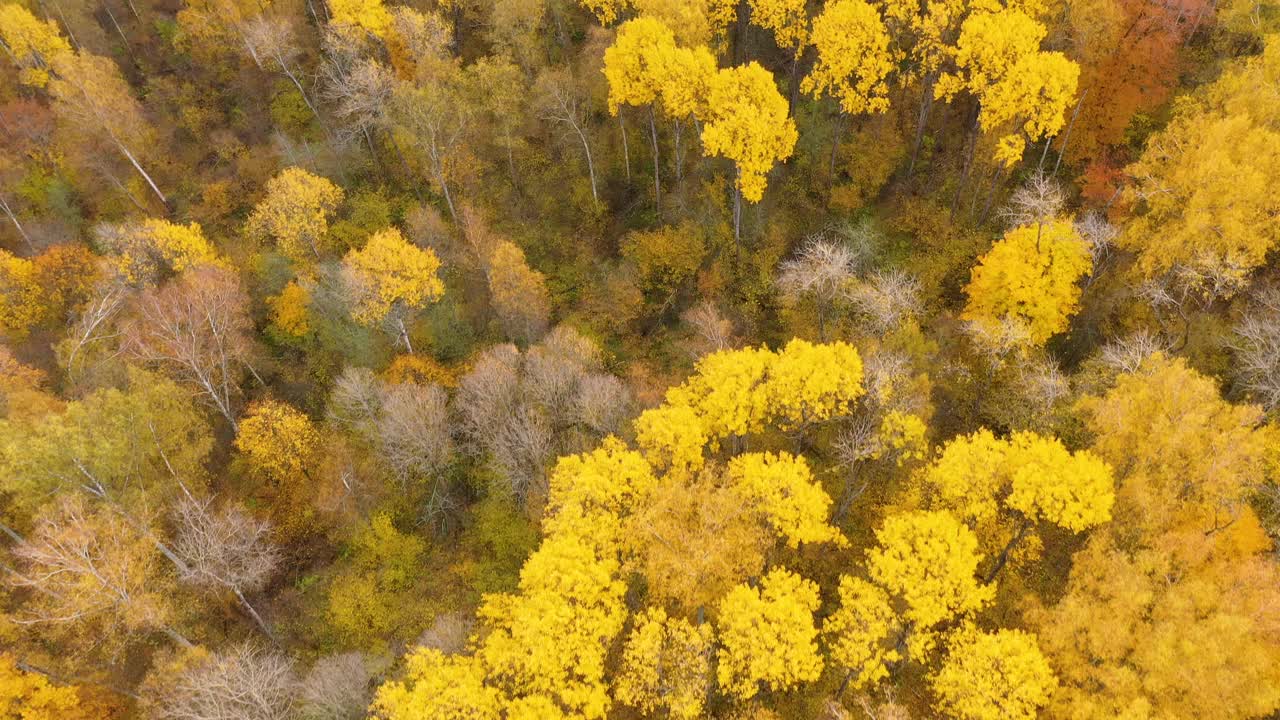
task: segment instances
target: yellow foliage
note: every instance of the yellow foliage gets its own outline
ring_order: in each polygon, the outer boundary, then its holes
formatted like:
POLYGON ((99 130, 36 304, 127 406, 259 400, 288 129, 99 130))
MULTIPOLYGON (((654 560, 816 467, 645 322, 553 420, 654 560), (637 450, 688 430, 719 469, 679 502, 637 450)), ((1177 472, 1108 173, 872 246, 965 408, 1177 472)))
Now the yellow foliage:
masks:
POLYGON ((1034 226, 1023 226, 1010 231, 981 258, 966 289, 968 300, 961 318, 992 329, 1003 323, 1011 323, 1024 330, 1030 343, 1039 345, 1066 329, 1070 318, 1077 311, 1081 292, 1077 282, 1092 271, 1092 260, 1088 247, 1068 220, 1062 219, 1034 226))
MULTIPOLYGON (((875 534, 879 545, 868 552, 868 571, 872 580, 893 596, 901 598, 906 606, 903 617, 913 624, 917 633, 923 633, 941 623, 980 609, 994 597, 994 586, 982 585, 976 577, 976 570, 982 556, 978 551, 978 540, 972 531, 948 512, 912 512, 891 516, 875 534)), ((913 657, 918 657, 931 641, 927 636, 916 636, 910 649, 913 657)))
POLYGON ((5 47, 8 55, 20 69, 19 80, 24 84, 43 88, 50 79, 49 68, 60 55, 71 54, 70 44, 61 34, 56 24, 51 20, 42 21, 16 2, 8 2, 0 6, 0 39, 5 47))
POLYGON ((656 468, 665 469, 670 475, 687 476, 698 471, 704 464, 704 450, 710 439, 703 428, 701 415, 688 404, 668 403, 643 412, 634 422, 637 443, 644 453, 647 460, 656 468))
POLYGON ((582 6, 592 13, 602 25, 611 25, 618 17, 630 7, 631 3, 627 0, 580 0, 582 6))
POLYGON ((941 505, 958 514, 962 519, 980 526, 991 522, 1004 506, 1019 513, 1029 521, 1048 521, 1074 533, 1110 520, 1115 494, 1110 467, 1090 451, 1069 452, 1058 440, 1027 432, 1016 433, 1008 440, 997 438, 987 429, 948 442, 938 458, 924 475, 924 480, 941 505))
POLYGON ((296 282, 290 281, 279 294, 268 298, 267 302, 271 309, 272 324, 286 335, 297 338, 306 336, 310 331, 309 307, 310 293, 296 282))
POLYGON ((880 587, 861 579, 842 575, 839 585, 839 607, 824 621, 823 632, 832 659, 844 672, 851 673, 850 686, 855 690, 869 687, 889 676, 888 666, 902 659, 901 653, 896 646, 897 638, 903 631, 901 620, 896 615, 886 593, 880 587))
POLYGON ((406 657, 405 680, 386 683, 379 688, 372 706, 375 717, 381 720, 421 720, 429 717, 435 720, 498 720, 501 716, 497 690, 485 685, 483 669, 473 657, 447 656, 438 650, 420 647, 406 657))
POLYGON ((757 26, 771 31, 779 48, 790 51, 798 58, 808 42, 808 17, 805 0, 749 0, 752 22, 757 26))
POLYGON ((178 225, 163 219, 151 218, 134 225, 126 225, 101 238, 105 250, 115 255, 115 263, 120 276, 129 284, 144 285, 159 282, 164 275, 175 275, 202 264, 217 264, 220 260, 212 245, 205 237, 199 224, 178 225))
POLYGON ((801 543, 833 542, 839 547, 848 543, 838 529, 828 524, 831 499, 814 479, 804 458, 785 453, 774 454, 765 452, 739 455, 728 462, 727 475, 730 483, 750 507, 757 508, 778 536, 786 541, 787 547, 796 548, 801 543))
POLYGON ((286 484, 297 482, 300 476, 305 476, 310 465, 314 463, 320 447, 320 435, 309 418, 289 405, 275 400, 263 400, 252 404, 240 422, 235 444, 254 469, 263 473, 275 483, 286 484))
POLYGON ((705 152, 710 155, 724 157, 734 162, 737 169, 736 185, 744 198, 753 203, 761 201, 767 182, 766 176, 775 164, 790 157, 798 137, 794 122, 788 115, 789 110, 787 100, 778 90, 772 74, 754 61, 746 65, 720 70, 710 79, 709 109, 702 135, 705 152))
POLYGON ((327 248, 328 222, 345 195, 341 189, 328 180, 297 167, 289 167, 267 182, 265 198, 255 207, 247 222, 246 231, 253 238, 274 240, 282 252, 296 262, 305 262, 309 257, 319 259, 321 251, 327 248))
POLYGON ((389 228, 373 234, 362 249, 349 251, 343 261, 351 289, 354 293, 352 314, 355 319, 367 325, 376 325, 382 322, 396 309, 413 311, 422 309, 439 298, 444 293, 444 285, 437 275, 441 263, 431 249, 422 249, 406 241, 398 229, 389 228))
POLYGON ((1066 119, 1066 111, 1075 98, 1080 72, 1079 65, 1059 52, 1041 51, 1021 57, 1001 81, 991 86, 981 97, 982 109, 979 117, 980 125, 984 132, 1004 132, 998 139, 995 160, 1007 168, 1021 160, 1028 139, 1035 142, 1054 136, 1062 129, 1066 119))
POLYGON ((550 316, 550 297, 546 285, 546 277, 528 265, 523 251, 510 241, 503 241, 493 250, 488 263, 488 282, 491 302, 508 336, 517 340, 532 340, 544 332, 550 316))
POLYGON ((1002 629, 993 633, 983 632, 969 626, 955 633, 948 642, 948 654, 941 667, 931 678, 931 685, 937 698, 936 709, 945 716, 965 720, 1033 720, 1038 717, 1040 708, 1047 704, 1057 684, 1053 671, 1037 645, 1035 636, 1018 630, 1002 629))
POLYGON ((886 413, 882 419, 877 434, 877 448, 871 457, 879 459, 887 455, 896 457, 898 466, 909 460, 923 460, 927 449, 927 425, 920 416, 898 410, 893 410, 886 413))
POLYGON ((63 720, 82 716, 74 711, 80 703, 76 687, 54 686, 42 675, 21 670, 11 655, 0 653, 0 718, 7 720, 63 720))
POLYGON ((45 314, 45 288, 41 286, 35 264, 32 260, 19 257, 0 249, 0 330, 18 337, 24 336, 31 328, 42 320, 45 314))
POLYGON ((623 534, 635 569, 645 577, 650 597, 689 612, 712 606, 733 586, 761 573, 765 565, 765 551, 775 543, 759 512, 744 502, 742 494, 731 486, 722 485, 719 468, 709 467, 688 482, 676 476, 668 479, 656 489, 653 500, 626 524, 623 534))
POLYGON ((330 0, 331 22, 335 25, 346 28, 359 28, 378 38, 385 40, 389 37, 389 31, 392 21, 391 12, 383 5, 382 0, 330 0))
MULTIPOLYGON (((856 349, 843 342, 816 344, 794 338, 777 354, 763 347, 721 351, 707 355, 699 361, 696 373, 681 385, 667 391, 667 406, 689 406, 701 419, 701 425, 716 448, 720 439, 762 432, 767 424, 775 424, 786 430, 792 430, 847 414, 856 400, 864 394, 862 364, 856 349)), ((671 442, 663 442, 659 447, 673 447, 671 442)), ((644 429, 651 430, 647 421, 644 429)))
POLYGON ((1005 78, 1019 60, 1038 51, 1041 42, 1048 32, 1043 25, 1018 9, 1006 9, 995 12, 974 12, 964 20, 952 57, 956 71, 941 74, 935 86, 935 94, 948 101, 958 93, 966 90, 982 100, 990 88, 1005 78))
POLYGON ((1230 295, 1245 287, 1249 272, 1264 264, 1268 253, 1280 245, 1280 226, 1274 220, 1280 213, 1280 196, 1274 190, 1274 178, 1280 175, 1280 103, 1273 93, 1257 91, 1280 82, 1280 38, 1271 36, 1262 55, 1241 62, 1195 96, 1176 105, 1176 112, 1167 127, 1150 138, 1140 159, 1125 171, 1134 181, 1126 185, 1125 198, 1134 205, 1135 215, 1117 239, 1119 245, 1138 253, 1138 268, 1147 278, 1173 272, 1184 284, 1211 294, 1230 295))
POLYGON ((889 109, 887 78, 897 64, 896 52, 891 48, 889 34, 876 8, 864 0, 835 0, 826 4, 821 14, 814 20, 811 40, 817 52, 817 58, 810 73, 803 79, 800 89, 818 99, 828 94, 839 102, 842 112, 850 114, 881 113, 889 109))
POLYGON ((665 709, 669 716, 681 720, 693 720, 704 717, 704 704, 710 689, 713 648, 712 627, 708 624, 693 625, 681 618, 670 617, 661 609, 650 609, 639 615, 623 649, 622 662, 615 684, 615 697, 621 702, 649 714, 665 709))
POLYGON ((608 102, 610 113, 616 115, 622 105, 641 106, 657 101, 663 75, 662 58, 675 48, 675 39, 672 30, 660 21, 650 17, 641 17, 628 21, 619 27, 614 42, 604 53, 604 74, 608 82, 609 90, 608 102))
POLYGON ((802 683, 815 681, 822 673, 823 662, 818 650, 813 614, 820 605, 817 584, 785 569, 772 570, 760 580, 759 588, 741 584, 733 589, 719 603, 718 624, 721 646, 718 654, 717 679, 724 690, 742 701, 752 699, 764 686, 772 691, 786 690, 802 683))

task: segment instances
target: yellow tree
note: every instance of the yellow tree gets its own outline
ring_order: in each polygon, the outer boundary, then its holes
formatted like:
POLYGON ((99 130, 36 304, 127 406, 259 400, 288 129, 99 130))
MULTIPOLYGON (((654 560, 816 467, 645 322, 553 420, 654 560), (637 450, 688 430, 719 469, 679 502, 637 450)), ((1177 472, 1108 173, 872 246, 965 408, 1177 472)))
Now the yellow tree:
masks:
POLYGON ((729 591, 718 605, 718 625, 721 647, 718 653, 717 678, 721 688, 740 700, 750 700, 764 688, 774 691, 789 689, 799 684, 816 680, 822 672, 823 662, 818 650, 813 614, 820 605, 817 584, 779 567, 762 578, 758 588, 742 584, 729 591))
POLYGON ((260 240, 270 239, 276 243, 282 253, 298 263, 304 263, 309 258, 319 260, 322 250, 327 249, 328 222, 344 196, 343 190, 328 180, 297 167, 289 167, 267 182, 265 198, 256 205, 247 222, 246 232, 250 237, 260 240))
POLYGON ((833 542, 839 545, 848 544, 839 530, 828 523, 831 499, 814 478, 805 459, 784 452, 776 455, 768 452, 743 454, 734 458, 728 463, 727 474, 730 484, 743 498, 749 506, 757 510, 779 538, 783 539, 789 547, 796 548, 801 543, 833 542))
POLYGON ((801 89, 818 100, 828 94, 837 101, 842 114, 884 113, 889 108, 887 79, 897 63, 896 52, 891 49, 888 31, 876 7, 863 0, 835 0, 825 5, 820 15, 814 20, 811 39, 817 53, 817 58, 810 73, 802 80, 801 89))
POLYGON ((436 301, 444 292, 443 282, 437 276, 441 263, 432 250, 420 248, 407 242, 397 228, 387 228, 372 235, 362 249, 349 251, 343 262, 344 278, 352 305, 352 316, 361 323, 372 326, 387 322, 394 323, 408 351, 412 354, 413 350, 404 317, 436 301))
POLYGON ((501 707, 498 692, 484 683, 483 669, 473 657, 445 655, 438 650, 420 647, 406 658, 405 680, 390 682, 379 688, 372 707, 374 716, 383 720, 417 720, 424 718, 443 720, 499 720, 501 707))
MULTIPOLYGON (((1005 132, 997 141, 996 158, 1005 167, 1020 161, 1027 138, 1034 141, 1046 138, 1061 129, 1067 106, 1074 97, 1079 71, 1078 67, 1059 53, 1041 52, 1039 47, 1047 32, 1046 27, 1021 9, 1015 7, 992 11, 975 11, 964 20, 955 46, 951 53, 951 67, 940 75, 934 91, 948 102, 961 92, 966 92, 978 101, 980 108, 974 125, 988 132, 1005 132)), ((977 137, 969 140, 970 149, 964 168, 965 176, 970 171, 977 137)))
POLYGON ((10 2, 0 6, 0 42, 7 51, 10 58, 20 68, 19 79, 23 84, 39 87, 47 86, 51 66, 55 58, 71 52, 70 44, 62 36, 56 24, 51 20, 41 21, 16 2, 10 2))
POLYGON ((54 71, 48 86, 55 113, 68 131, 82 137, 94 151, 104 146, 116 149, 141 176, 164 206, 168 200, 142 164, 139 150, 148 147, 154 141, 154 133, 130 87, 113 60, 81 51, 61 53, 50 59, 54 71))
POLYGON ((978 539, 971 530, 949 513, 938 511, 916 511, 890 516, 876 532, 877 546, 867 552, 867 569, 870 579, 882 588, 899 606, 906 637, 899 639, 897 645, 905 642, 909 656, 920 659, 936 642, 934 630, 939 624, 982 608, 994 596, 994 586, 981 584, 976 573, 982 556, 978 551, 978 539))
POLYGON ((1211 716, 1234 720, 1268 715, 1280 707, 1280 645, 1273 631, 1276 606, 1280 607, 1280 571, 1271 555, 1273 545, 1247 501, 1257 480, 1271 471, 1277 439, 1273 428, 1261 425, 1257 406, 1235 406, 1220 398, 1216 382, 1188 368, 1184 362, 1157 355, 1118 379, 1113 389, 1080 403, 1087 426, 1095 438, 1094 450, 1120 470, 1115 519, 1074 556, 1066 593, 1052 608, 1032 614, 1041 643, 1062 681, 1049 709, 1050 716, 1086 720, 1121 717, 1158 717, 1180 720, 1211 716))
POLYGON ((753 61, 746 65, 718 71, 711 79, 709 89, 708 114, 702 138, 706 153, 732 160, 736 169, 733 216, 735 241, 740 240, 742 199, 755 203, 761 201, 767 182, 767 174, 775 164, 790 157, 798 137, 794 123, 788 114, 788 103, 779 92, 771 73, 753 61))
POLYGON ((890 666, 904 658, 898 642, 903 635, 902 621, 896 613, 888 595, 881 587, 860 578, 841 576, 838 589, 839 605, 824 621, 823 633, 832 662, 846 673, 842 685, 862 689, 872 686, 888 676, 890 666))
POLYGON ((392 21, 392 14, 384 5, 381 0, 330 0, 330 22, 341 31, 350 32, 364 32, 385 42, 388 37, 392 21))
POLYGON ((276 496, 270 507, 273 525, 286 538, 306 530, 312 514, 312 494, 310 469, 320 458, 320 436, 311 419, 284 402, 268 399, 254 402, 240 421, 235 446, 243 455, 251 471, 257 474, 274 489, 276 496))
POLYGON ((961 317, 973 323, 980 336, 998 334, 995 330, 1003 325, 1011 326, 1030 345, 1041 345, 1051 337, 1065 330, 1071 317, 1077 310, 1081 291, 1077 282, 1092 271, 1092 258, 1087 245, 1069 220, 1059 219, 1046 223, 1012 229, 981 258, 966 289, 968 301, 961 317))
POLYGON ((973 527, 984 543, 1000 549, 987 576, 988 582, 1002 570, 1014 550, 1039 523, 1047 522, 1075 534, 1110 520, 1114 496, 1114 483, 1110 467, 1090 451, 1069 452, 1058 440, 1022 431, 1007 439, 996 438, 988 429, 949 441, 933 464, 922 475, 927 503, 950 510, 973 527))
POLYGON ((182 225, 156 218, 150 218, 140 222, 101 226, 97 232, 97 242, 100 248, 112 254, 119 274, 126 283, 139 286, 153 285, 166 277, 179 274, 198 265, 217 263, 218 257, 211 243, 205 238, 201 226, 197 223, 182 225))
POLYGON ((545 276, 528 265, 523 250, 510 241, 503 241, 496 246, 489 257, 486 269, 491 301, 494 310, 508 337, 520 342, 531 342, 545 332, 550 319, 550 299, 545 276))
POLYGON ((711 665, 714 649, 711 625, 704 623, 695 626, 682 618, 669 616, 661 608, 648 610, 636 617, 634 626, 624 647, 621 664, 614 686, 614 694, 618 701, 648 714, 665 710, 670 717, 680 720, 694 720, 705 716, 704 707, 710 689, 712 676, 711 665))
POLYGON ((936 698, 935 707, 943 716, 965 720, 1034 720, 1056 687, 1056 679, 1052 669, 1040 650, 1033 635, 1017 630, 1003 629, 990 633, 968 626, 953 634, 948 643, 948 653, 940 668, 929 679, 936 698))
POLYGON ((1280 199, 1271 189, 1270 179, 1280 173, 1280 102, 1271 94, 1256 89, 1273 86, 1280 78, 1280 39, 1272 36, 1261 55, 1242 61, 1187 101, 1181 102, 1168 126, 1150 138, 1139 160, 1126 170, 1134 180, 1126 184, 1125 197, 1135 213, 1116 243, 1138 254, 1138 270, 1148 278, 1170 273, 1185 286, 1213 295, 1229 296, 1246 286, 1248 273, 1263 265, 1268 254, 1280 245, 1280 230, 1274 220, 1280 210, 1280 199))
POLYGON ((794 107, 799 88, 799 71, 801 58, 810 40, 809 19, 806 0, 748 0, 752 22, 759 27, 770 31, 773 35, 777 46, 790 56, 788 107, 794 107))
POLYGON ((671 29, 660 21, 651 17, 641 17, 628 21, 619 27, 613 44, 605 51, 603 71, 609 86, 608 104, 611 115, 617 115, 623 105, 648 108, 651 146, 652 150, 655 194, 655 206, 660 209, 661 184, 660 179, 660 160, 654 107, 658 100, 666 74, 664 59, 676 49, 675 37, 671 29))
POLYGON ((5 653, 0 653, 0 718, 7 720, 64 720, 83 716, 76 712, 80 702, 76 686, 54 686, 45 676, 21 669, 13 656, 5 653))

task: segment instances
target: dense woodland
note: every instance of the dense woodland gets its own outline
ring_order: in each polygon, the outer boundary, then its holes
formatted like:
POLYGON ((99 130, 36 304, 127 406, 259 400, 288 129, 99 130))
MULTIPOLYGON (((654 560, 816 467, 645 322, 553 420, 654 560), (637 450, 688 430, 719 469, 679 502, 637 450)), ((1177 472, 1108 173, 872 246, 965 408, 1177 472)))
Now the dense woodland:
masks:
POLYGON ((1280 3, 1263 0, 407 0, 0 0, 0 664, 0 720, 537 720, 561 718, 1226 720, 1280 717, 1280 3))

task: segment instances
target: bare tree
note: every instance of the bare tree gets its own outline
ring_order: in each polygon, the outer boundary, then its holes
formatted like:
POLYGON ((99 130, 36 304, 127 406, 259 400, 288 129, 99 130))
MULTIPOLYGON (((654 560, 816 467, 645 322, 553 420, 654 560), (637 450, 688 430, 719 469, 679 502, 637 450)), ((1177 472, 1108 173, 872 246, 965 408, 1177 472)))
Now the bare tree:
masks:
POLYGON ((32 598, 12 620, 21 625, 42 625, 71 630, 82 640, 119 645, 146 632, 163 631, 179 644, 190 648, 190 643, 171 626, 172 612, 156 547, 152 540, 115 509, 105 505, 93 510, 82 496, 68 495, 54 509, 44 514, 27 540, 12 549, 20 567, 9 576, 11 585, 32 590, 32 598))
POLYGON ((127 331, 127 346, 132 357, 164 369, 177 380, 195 386, 200 394, 222 414, 234 429, 238 427, 232 399, 240 393, 239 383, 246 369, 252 346, 252 322, 248 314, 249 299, 232 271, 213 266, 204 266, 187 271, 178 279, 158 289, 144 292, 137 301, 137 319, 127 331))
POLYGON ((383 460, 404 484, 411 478, 433 476, 448 464, 453 452, 453 446, 449 431, 450 425, 447 410, 447 394, 438 386, 407 383, 390 386, 385 392, 376 426, 383 460))
POLYGON ((816 309, 820 340, 825 340, 825 323, 833 303, 842 296, 845 285, 856 277, 864 258, 854 248, 824 232, 808 237, 795 257, 782 263, 777 282, 784 297, 794 303, 806 300, 813 302, 816 309))
POLYGON ((684 313, 682 320, 692 328, 698 341, 693 348, 695 358, 708 353, 728 349, 735 346, 737 342, 732 321, 725 317, 711 300, 704 300, 684 313))
POLYGON ((186 563, 180 570, 180 579, 197 586, 230 590, 265 635, 273 637, 271 630, 244 595, 262 589, 280 566, 280 556, 276 548, 268 542, 269 527, 234 507, 212 508, 210 501, 197 499, 188 495, 178 501, 173 512, 176 527, 175 552, 186 563))
POLYGON ((1075 223, 1076 230, 1089 247, 1095 271, 1091 274, 1090 279, 1097 275, 1097 269, 1110 252, 1120 231, 1102 213, 1096 210, 1091 210, 1082 215, 1075 223))
POLYGON ((248 52, 259 67, 263 67, 263 58, 268 59, 293 83, 305 104, 328 135, 329 130, 317 110, 310 97, 292 66, 300 52, 294 36, 294 27, 288 18, 259 15, 247 23, 243 31, 243 38, 248 52))
POLYGON ((466 647, 468 638, 471 634, 474 627, 474 619, 468 614, 457 611, 451 611, 436 616, 431 625, 417 640, 415 645, 426 648, 438 650, 445 654, 456 654, 462 652, 466 647))
POLYGON ((1236 339, 1232 344, 1237 360, 1235 370, 1239 381, 1245 390, 1270 412, 1280 408, 1280 291, 1267 289, 1254 295, 1249 309, 1243 318, 1234 328, 1236 339))
POLYGON ((1050 176, 1042 172, 1036 172, 1030 176, 1026 182, 1012 193, 1007 204, 999 213, 1009 228, 1040 224, 1062 215, 1066 202, 1066 197, 1061 184, 1050 176))
POLYGON ((153 716, 160 720, 288 720, 292 715, 295 703, 296 682, 290 660, 277 653, 265 651, 248 644, 241 644, 210 655, 175 677, 154 700, 153 716))
POLYGON ((1147 358, 1156 353, 1168 350, 1167 344, 1156 335, 1146 330, 1139 330, 1131 335, 1111 341, 1101 349, 1100 360, 1107 367, 1118 373, 1129 373, 1136 372, 1147 358))
POLYGON ((301 720, 361 720, 366 717, 371 694, 370 689, 372 678, 369 668, 369 661, 359 652, 350 652, 322 657, 300 681, 298 691, 298 714, 301 720))
POLYGON ((550 332, 543 341, 522 355, 514 345, 498 345, 486 351, 462 380, 455 402, 464 438, 488 455, 507 481, 514 496, 523 500, 533 491, 545 489, 545 468, 557 453, 573 447, 578 440, 594 439, 621 426, 630 409, 629 394, 621 382, 601 371, 599 350, 590 340, 563 325, 550 332))
POLYGON ((324 99, 330 103, 333 114, 339 119, 338 136, 348 142, 358 137, 363 138, 373 156, 377 158, 373 140, 373 131, 385 123, 395 83, 394 76, 390 69, 375 61, 361 58, 346 51, 343 44, 326 37, 326 46, 329 50, 326 61, 321 67, 324 99))
POLYGON ((920 284, 913 276, 898 270, 882 271, 878 270, 872 272, 866 280, 846 285, 844 294, 845 298, 866 323, 868 332, 872 334, 883 334, 898 328, 904 322, 918 315, 921 309, 920 284))
POLYGON ((78 369, 88 349, 101 343, 111 343, 121 336, 120 330, 115 322, 128 297, 128 289, 113 278, 98 284, 93 295, 70 320, 67 337, 59 349, 63 367, 69 377, 76 377, 80 374, 78 369))
POLYGON ((377 419, 381 411, 383 399, 382 384, 370 369, 358 367, 346 367, 338 377, 331 392, 328 407, 328 415, 330 419, 357 432, 368 439, 373 437, 377 419))
POLYGON ((573 403, 576 411, 576 421, 595 433, 602 435, 618 433, 627 419, 632 414, 630 393, 625 384, 616 376, 605 374, 593 374, 585 377, 579 383, 576 397, 573 403))
POLYGON ((586 135, 587 121, 587 109, 583 98, 584 92, 568 69, 547 69, 539 77, 535 85, 534 92, 540 117, 545 121, 563 124, 575 136, 582 146, 588 167, 593 200, 598 207, 600 202, 597 190, 597 183, 590 143, 586 135))

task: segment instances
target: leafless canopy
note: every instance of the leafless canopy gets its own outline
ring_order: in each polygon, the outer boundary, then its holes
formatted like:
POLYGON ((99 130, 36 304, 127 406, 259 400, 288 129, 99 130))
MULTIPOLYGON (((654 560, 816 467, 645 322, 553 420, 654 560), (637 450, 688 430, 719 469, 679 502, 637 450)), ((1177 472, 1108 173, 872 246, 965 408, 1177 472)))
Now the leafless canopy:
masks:
POLYGON ((360 720, 365 717, 370 698, 370 686, 371 678, 368 661, 361 653, 351 652, 320 658, 299 683, 298 715, 303 720, 360 720))
POLYGON ((630 396, 624 384, 601 370, 600 351, 591 341, 564 325, 551 331, 542 341, 523 354, 513 345, 499 345, 485 351, 461 382, 455 404, 464 438, 488 455, 508 482, 513 495, 522 499, 545 482, 544 469, 557 452, 576 449, 576 441, 617 431, 630 412, 630 396))
POLYGON ((1244 389, 1270 412, 1280 408, 1280 291, 1269 289, 1259 293, 1254 297, 1249 310, 1241 321, 1234 329, 1236 338, 1233 344, 1236 354, 1236 370, 1238 378, 1244 389))
POLYGON ((126 346, 135 359, 161 367, 177 380, 191 385, 236 428, 237 424, 233 401, 240 391, 239 383, 245 371, 252 346, 252 324, 248 311, 249 300, 234 272, 219 267, 204 266, 187 271, 175 281, 140 295, 137 304, 137 319, 129 329, 126 346))
POLYGON ((247 644, 241 644, 211 655, 179 674, 165 690, 163 697, 156 699, 154 715, 160 720, 288 720, 294 711, 296 684, 291 662, 282 655, 247 644))
POLYGON ((174 517, 176 528, 174 551, 186 564, 179 570, 182 581, 196 585, 225 587, 240 593, 257 591, 265 585, 279 566, 280 556, 276 548, 268 542, 269 527, 235 507, 214 508, 209 500, 185 497, 175 504, 174 517))
POLYGON ((1009 228, 1040 224, 1061 215, 1066 203, 1066 198, 1061 184, 1041 171, 1030 176, 1026 183, 1013 192, 1006 206, 999 213, 1009 228))

